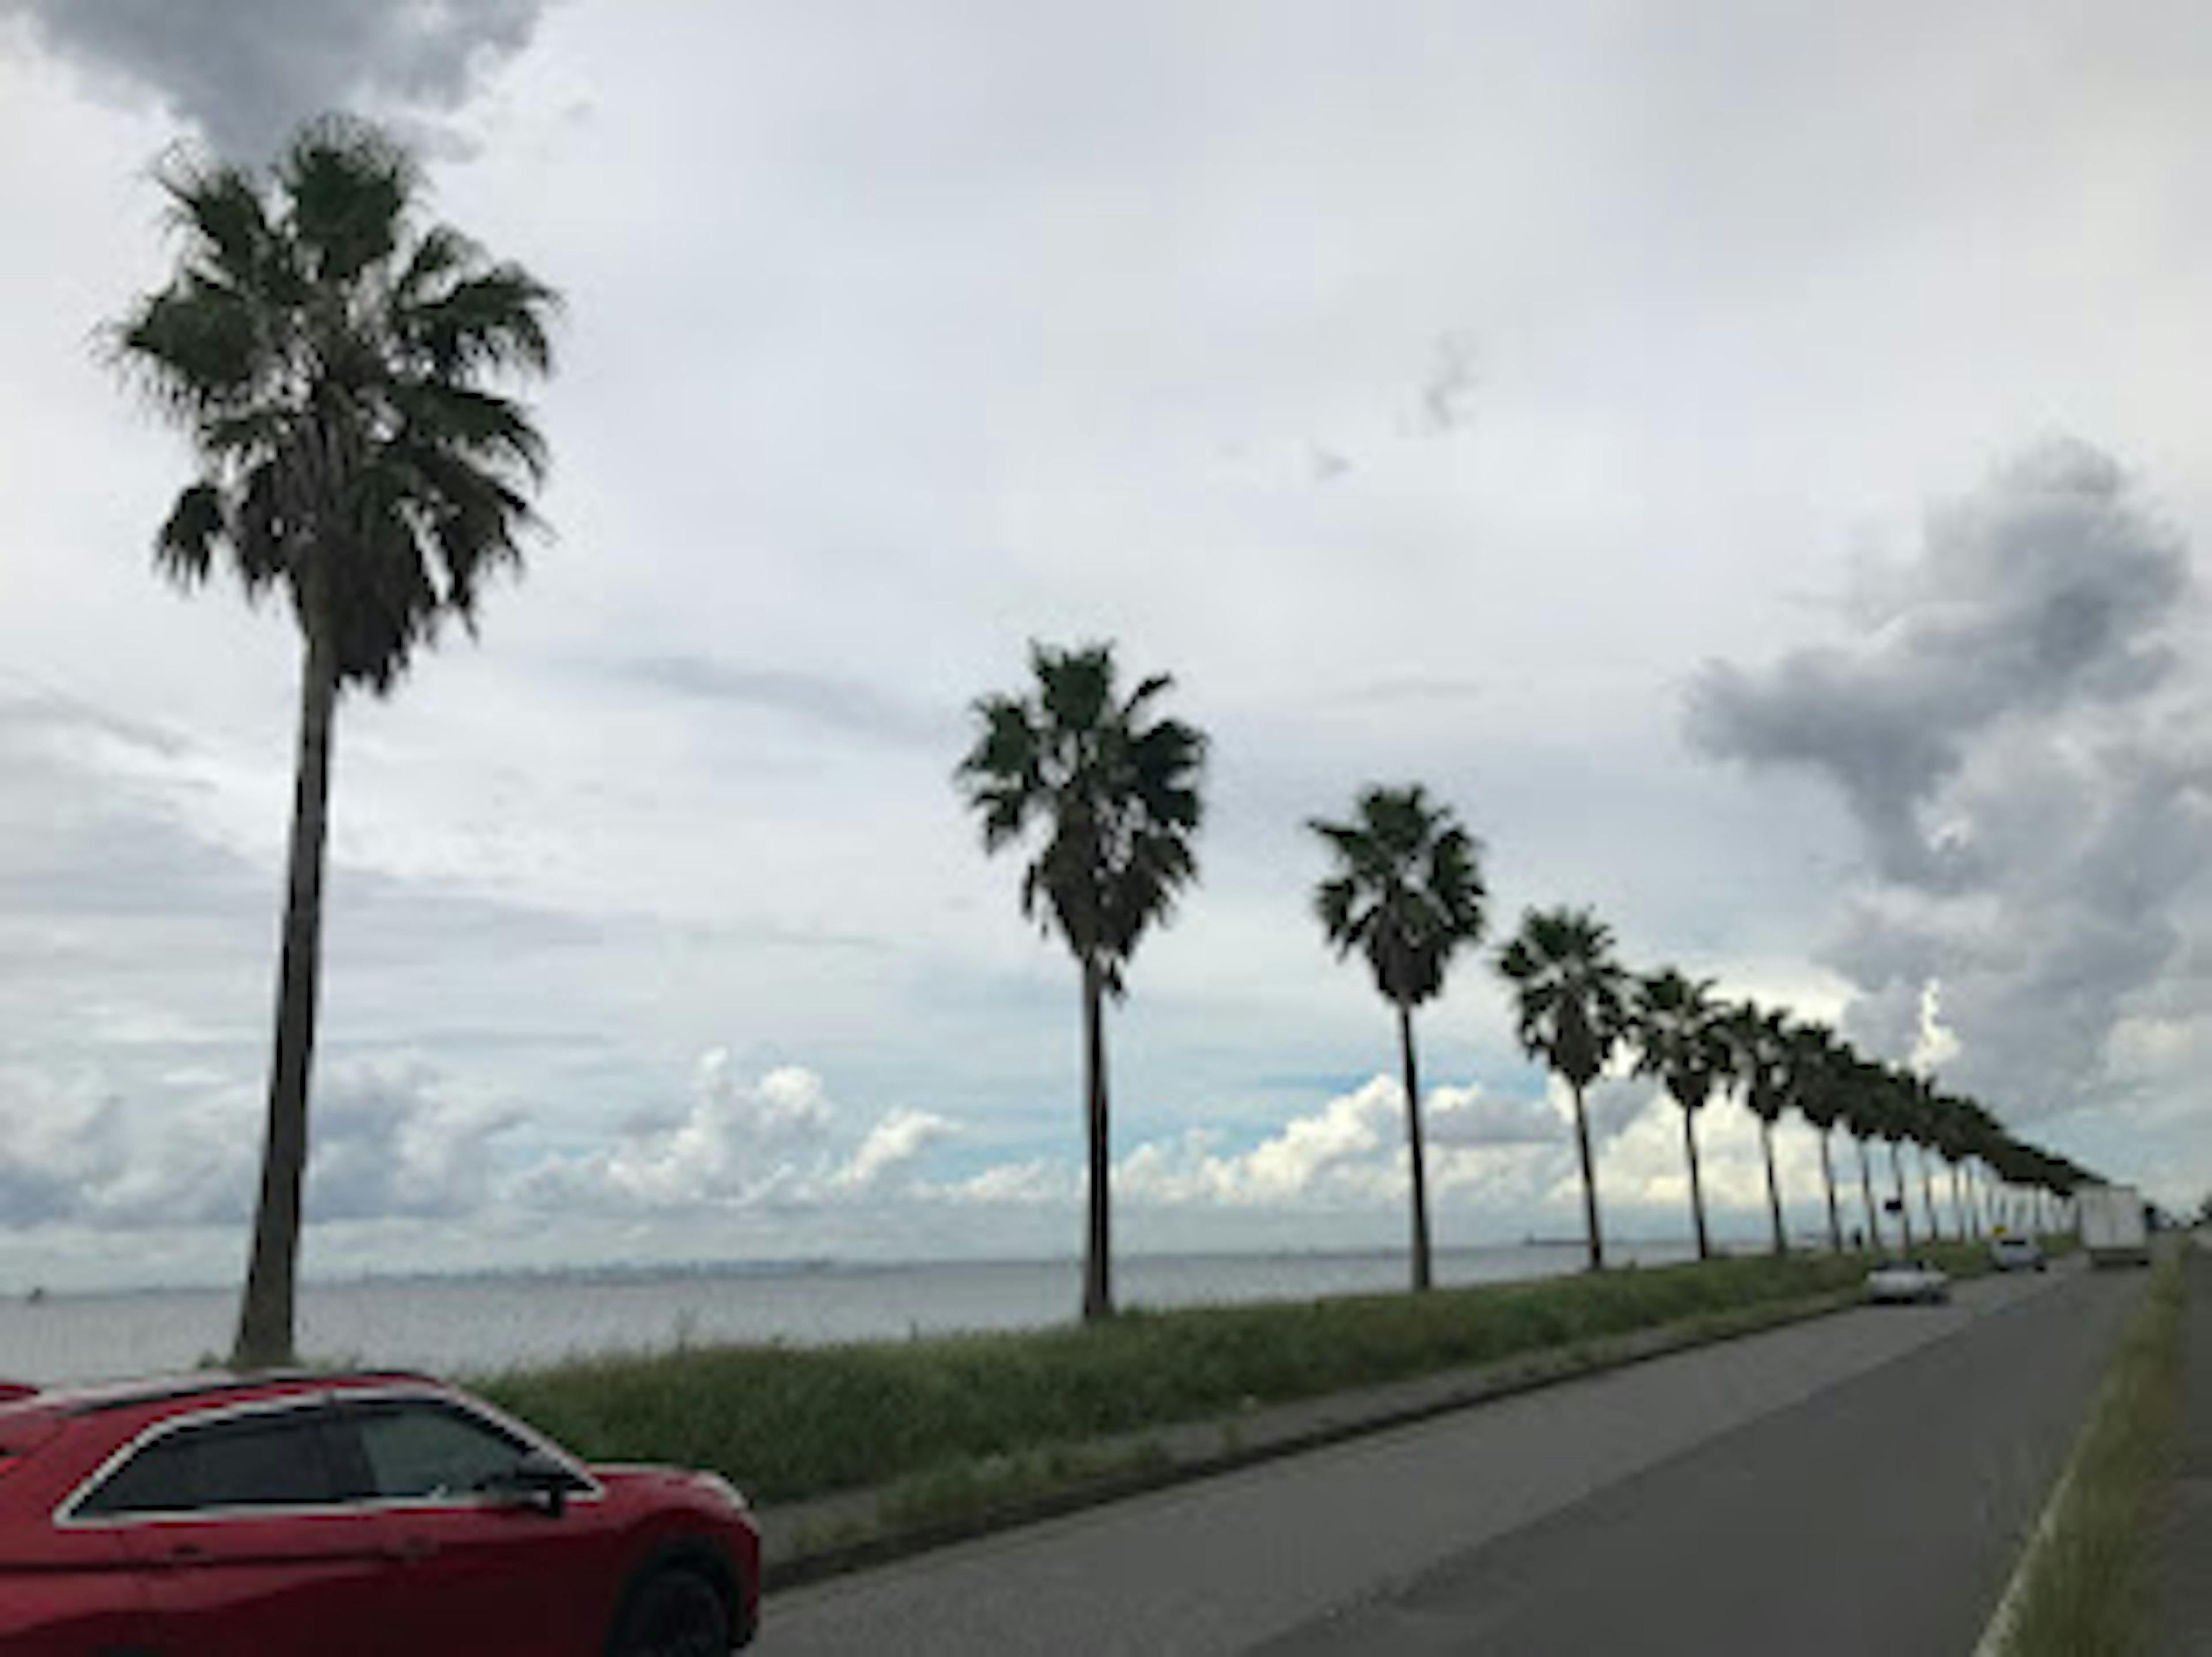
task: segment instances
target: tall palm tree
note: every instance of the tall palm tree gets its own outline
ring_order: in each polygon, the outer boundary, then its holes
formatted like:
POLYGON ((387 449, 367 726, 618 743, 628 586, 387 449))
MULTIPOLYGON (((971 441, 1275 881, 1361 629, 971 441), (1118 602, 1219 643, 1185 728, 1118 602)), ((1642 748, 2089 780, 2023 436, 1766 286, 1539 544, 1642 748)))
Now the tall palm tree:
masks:
POLYGON ((1109 1096, 1103 1016, 1106 998, 1124 994, 1126 968, 1148 927, 1170 917, 1176 895, 1197 877, 1194 841, 1203 811, 1200 786, 1206 744, 1202 732, 1179 719, 1154 715, 1154 704, 1173 684, 1167 675, 1148 677, 1122 697, 1110 644, 1063 650, 1032 643, 1030 659, 1034 683, 1028 695, 987 695, 973 704, 978 732, 954 776, 969 806, 979 814, 986 852, 997 853, 1039 827, 1043 842, 1023 874, 1022 912, 1064 939, 1079 968, 1085 1034, 1088 1196, 1082 1314, 1086 1322, 1111 1316, 1109 1096))
POLYGON ((1585 1100, 1587 1088, 1603 1071, 1627 1029, 1627 974, 1613 958, 1612 933, 1589 910, 1526 911, 1519 932, 1501 950, 1497 965, 1516 993, 1517 1035, 1524 1051, 1566 1080, 1571 1089, 1584 1197, 1589 1268, 1595 1272, 1604 1267, 1602 1237, 1585 1100))
POLYGON ((1841 1253, 1844 1246, 1831 1153, 1832 1130, 1843 1117, 1845 1086, 1841 1071, 1844 1055, 1832 1030, 1819 1023, 1808 1022, 1795 1026, 1790 1036, 1795 1102, 1800 1112, 1814 1130, 1819 1138, 1832 1251, 1841 1253))
POLYGON ((1730 1054, 1720 1027, 1723 1011, 1711 995, 1713 980, 1692 980, 1671 967, 1642 978, 1635 984, 1632 1038, 1638 1050, 1637 1073, 1656 1077, 1681 1111, 1695 1241, 1699 1259, 1711 1259, 1711 1251, 1702 1195, 1701 1174, 1695 1128, 1696 1117, 1729 1073, 1730 1054))
POLYGON ((1418 1292, 1431 1286, 1431 1264, 1420 1107, 1413 1010, 1442 992, 1451 956, 1479 941, 1485 924, 1485 889, 1478 868, 1479 847, 1445 805, 1431 804, 1420 785, 1401 789, 1370 787, 1358 798, 1355 820, 1343 824, 1312 819, 1307 826, 1330 847, 1335 871, 1316 888, 1313 906, 1327 938, 1342 957, 1356 949, 1369 961, 1377 991, 1396 1009, 1405 1101, 1412 1205, 1412 1287, 1418 1292))
POLYGON ((1730 1010, 1722 1026, 1733 1053, 1733 1071, 1742 1088, 1744 1104, 1759 1120, 1768 1190, 1773 1253, 1779 1256, 1788 1252, 1771 1136, 1772 1128, 1790 1102, 1791 1089, 1790 1027, 1783 1012, 1765 1011, 1748 1000, 1730 1010))
POLYGON ((329 117, 301 130, 267 175, 201 156, 177 156, 156 171, 180 249, 169 281, 133 304, 106 336, 117 365, 191 440, 198 473, 177 498, 155 540, 157 568, 183 588, 198 589, 226 568, 252 598, 277 589, 299 630, 302 657, 294 803, 261 1178, 234 1362, 252 1369, 290 1361, 318 999, 321 910, 334 713, 346 689, 387 694, 450 617, 473 633, 478 596, 489 574, 520 563, 518 536, 532 518, 526 492, 542 477, 546 447, 524 407, 487 388, 501 374, 549 373, 554 292, 516 264, 495 262, 455 229, 422 218, 422 178, 409 153, 370 125, 329 117))

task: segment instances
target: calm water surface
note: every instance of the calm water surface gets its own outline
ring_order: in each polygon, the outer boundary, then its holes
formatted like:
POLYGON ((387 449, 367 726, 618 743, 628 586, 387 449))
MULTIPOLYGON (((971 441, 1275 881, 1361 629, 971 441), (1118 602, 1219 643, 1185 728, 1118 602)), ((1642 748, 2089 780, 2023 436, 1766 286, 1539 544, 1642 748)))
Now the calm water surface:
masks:
MULTIPOLYGON (((469 1374, 604 1351, 659 1350, 688 1343, 781 1341, 812 1344, 946 1332, 1044 1326, 1070 1319, 1080 1291, 1074 1262, 1008 1261, 533 1275, 397 1279, 306 1285, 301 1300, 301 1348, 319 1358, 469 1374)), ((0 1376, 39 1383, 155 1373, 189 1368, 227 1349, 236 1308, 228 1289, 76 1295, 0 1301, 0 1376)), ((1168 1307, 1294 1299, 1403 1288, 1407 1266, 1402 1251, 1350 1253, 1134 1256, 1116 1262, 1116 1296, 1123 1306, 1168 1307)), ((1437 1253, 1437 1279, 1444 1285, 1568 1275, 1583 1264, 1580 1244, 1540 1244, 1437 1253)), ((1658 1264, 1686 1258, 1686 1249, 1664 1243, 1608 1247, 1619 1261, 1658 1264)))

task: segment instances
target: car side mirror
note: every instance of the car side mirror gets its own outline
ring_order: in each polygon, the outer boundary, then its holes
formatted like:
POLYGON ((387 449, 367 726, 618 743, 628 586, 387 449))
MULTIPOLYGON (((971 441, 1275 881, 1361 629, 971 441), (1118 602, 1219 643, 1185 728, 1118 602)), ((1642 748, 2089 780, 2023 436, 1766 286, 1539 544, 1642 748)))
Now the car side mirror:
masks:
POLYGON ((522 1455, 507 1472, 499 1478, 491 1487, 495 1493, 523 1505, 540 1509, 550 1517, 558 1519, 565 1514, 568 1495, 575 1482, 574 1472, 558 1458, 541 1449, 532 1449, 522 1455))

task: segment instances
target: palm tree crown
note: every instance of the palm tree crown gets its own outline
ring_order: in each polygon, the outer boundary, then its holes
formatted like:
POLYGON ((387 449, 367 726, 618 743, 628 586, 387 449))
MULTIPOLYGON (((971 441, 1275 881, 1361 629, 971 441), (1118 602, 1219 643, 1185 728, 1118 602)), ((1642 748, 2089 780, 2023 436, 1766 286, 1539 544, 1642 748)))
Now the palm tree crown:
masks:
POLYGON ((1420 785, 1398 789, 1370 787, 1358 798, 1357 820, 1347 824, 1314 820, 1308 826, 1332 848, 1339 871, 1316 886, 1314 907, 1328 941, 1342 956, 1357 948, 1370 962, 1378 992, 1397 1006, 1419 1005, 1440 993, 1452 954, 1479 940, 1485 923, 1485 889, 1477 866, 1478 846, 1443 805, 1431 805, 1420 785))
POLYGON ((1498 968, 1516 991, 1516 1033, 1524 1051, 1579 1088, 1585 1088, 1601 1074, 1628 1026, 1628 976, 1613 957, 1613 934, 1589 910, 1528 911, 1519 933, 1499 952, 1498 968))
POLYGON ((1204 811, 1199 786, 1206 744, 1202 732, 1176 719, 1152 717, 1152 705, 1174 683, 1164 674, 1145 679, 1121 698, 1110 645, 1093 645, 1065 651, 1032 645, 1033 695, 987 695, 974 704, 981 730, 956 774, 971 807, 980 814, 986 851, 996 853, 1042 823, 1044 843, 1025 870, 1021 896, 1024 913, 1059 932, 1079 962, 1101 970, 1108 990, 1119 994, 1123 968, 1150 925, 1170 916, 1178 893, 1197 877, 1194 841, 1204 811))
POLYGON ((543 473, 545 445, 522 407, 483 385, 495 373, 549 371, 554 292, 515 264, 494 262, 456 229, 418 222, 422 179, 410 155, 371 126, 333 117, 307 127, 283 156, 268 186, 246 168, 191 158, 173 159, 157 173, 184 246, 175 276, 118 323, 110 337, 118 361, 191 435, 202 470, 178 497, 157 539, 157 561, 175 580, 196 586, 212 574, 221 554, 251 594, 282 586, 310 644, 337 681, 386 691, 447 615, 472 626, 483 580, 494 568, 519 561, 518 532, 532 516, 525 492, 543 473))
POLYGON ((1110 645, 1064 650, 1031 645, 1032 694, 985 695, 974 704, 979 730, 954 779, 981 819, 986 850, 995 853, 1041 827, 1043 842, 1023 873, 1022 912, 1063 938, 1081 968, 1085 1043, 1088 1201, 1083 1314, 1089 1321, 1111 1315, 1109 1131, 1103 1002, 1124 992, 1124 968, 1150 925, 1170 916, 1177 894, 1197 877, 1194 838, 1204 814, 1200 786, 1206 744, 1203 733, 1178 719, 1154 716, 1153 705, 1173 684, 1167 676, 1149 677, 1122 697, 1110 645))
POLYGON ((1411 1183, 1413 1284, 1417 1290, 1429 1288, 1431 1278, 1423 1138, 1411 1010, 1441 992, 1452 955, 1479 940, 1485 921, 1485 889, 1478 870, 1478 847, 1444 805, 1430 804, 1421 786, 1368 788, 1358 799, 1356 820, 1346 824, 1313 819, 1308 826, 1330 847, 1337 871, 1316 886, 1313 905, 1327 938, 1342 956, 1357 949, 1367 958, 1378 991, 1398 1010, 1411 1183))

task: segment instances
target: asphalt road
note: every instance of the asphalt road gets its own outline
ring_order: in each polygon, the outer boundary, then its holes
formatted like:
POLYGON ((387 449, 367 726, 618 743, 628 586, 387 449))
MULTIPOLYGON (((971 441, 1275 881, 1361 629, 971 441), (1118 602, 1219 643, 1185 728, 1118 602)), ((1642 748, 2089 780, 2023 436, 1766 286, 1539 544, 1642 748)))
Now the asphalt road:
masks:
POLYGON ((2070 1272, 1968 1284, 1948 1308, 1868 1308, 1674 1357, 1039 1526, 771 1599, 759 1649, 772 1657, 805 1653, 1338 1653, 1495 1652, 1531 1657, 1589 1652, 1962 1654, 1971 1651, 2143 1278, 2070 1272))

